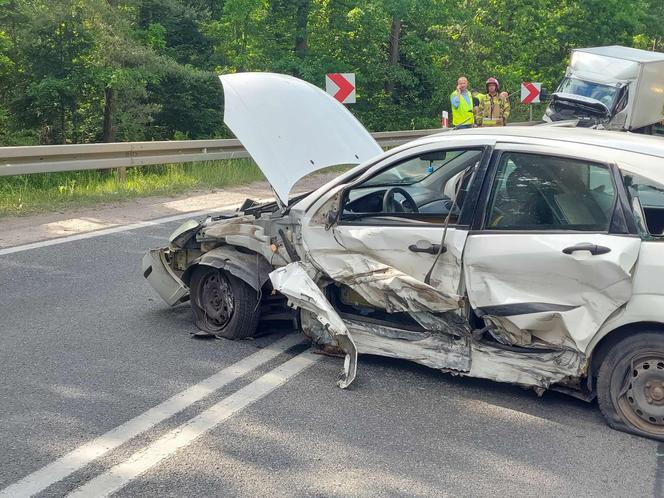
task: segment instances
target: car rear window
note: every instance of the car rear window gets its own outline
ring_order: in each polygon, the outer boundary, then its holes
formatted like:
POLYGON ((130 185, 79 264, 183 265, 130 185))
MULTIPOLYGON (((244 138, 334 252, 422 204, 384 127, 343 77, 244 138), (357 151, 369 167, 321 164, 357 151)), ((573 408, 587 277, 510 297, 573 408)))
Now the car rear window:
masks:
POLYGON ((505 153, 501 158, 493 188, 486 228, 514 230, 563 230, 608 231, 616 196, 613 180, 608 166, 570 158, 524 153, 505 153))

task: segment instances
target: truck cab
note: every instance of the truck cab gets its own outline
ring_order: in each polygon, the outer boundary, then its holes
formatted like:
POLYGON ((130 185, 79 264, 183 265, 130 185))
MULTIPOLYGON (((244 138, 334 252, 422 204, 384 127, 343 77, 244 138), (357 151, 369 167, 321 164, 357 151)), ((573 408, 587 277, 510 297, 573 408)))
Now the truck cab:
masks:
POLYGON ((652 134, 655 127, 664 120, 664 54, 620 46, 600 47, 576 49, 572 51, 571 59, 564 78, 551 96, 551 100, 543 119, 549 122, 573 119, 578 119, 578 126, 652 134))

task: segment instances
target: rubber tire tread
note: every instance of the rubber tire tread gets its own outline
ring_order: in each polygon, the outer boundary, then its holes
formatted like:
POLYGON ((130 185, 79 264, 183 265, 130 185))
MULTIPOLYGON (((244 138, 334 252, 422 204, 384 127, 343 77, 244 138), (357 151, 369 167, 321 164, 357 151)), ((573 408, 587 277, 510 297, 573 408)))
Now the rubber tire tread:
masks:
POLYGON ((234 340, 247 338, 255 335, 260 317, 258 306, 258 296, 256 290, 242 280, 227 272, 210 266, 201 265, 194 269, 190 282, 191 305, 193 311, 195 324, 202 331, 221 337, 234 340), (234 302, 233 314, 230 321, 222 330, 217 330, 207 327, 204 312, 197 301, 197 288, 203 278, 210 271, 220 271, 228 281, 233 292, 234 302))
POLYGON ((664 332, 656 331, 641 331, 627 337, 613 345, 604 359, 598 371, 597 390, 597 398, 600 411, 605 418, 609 426, 614 429, 662 441, 664 437, 651 434, 634 427, 621 415, 612 398, 611 391, 612 376, 615 369, 621 361, 631 357, 641 351, 664 351, 664 332))

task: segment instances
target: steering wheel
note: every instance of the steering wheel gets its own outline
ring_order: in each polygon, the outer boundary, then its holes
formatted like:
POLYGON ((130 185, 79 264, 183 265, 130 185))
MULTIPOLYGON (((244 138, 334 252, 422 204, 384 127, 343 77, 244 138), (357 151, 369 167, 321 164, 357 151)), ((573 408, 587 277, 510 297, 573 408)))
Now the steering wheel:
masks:
POLYGON ((400 212, 396 210, 397 203, 395 205, 394 198, 395 194, 400 194, 406 199, 399 204, 404 210, 403 212, 407 212, 418 213, 419 211, 417 205, 411 195, 404 189, 400 187, 393 187, 388 189, 387 189, 383 197, 383 204, 382 211, 387 213, 400 212))

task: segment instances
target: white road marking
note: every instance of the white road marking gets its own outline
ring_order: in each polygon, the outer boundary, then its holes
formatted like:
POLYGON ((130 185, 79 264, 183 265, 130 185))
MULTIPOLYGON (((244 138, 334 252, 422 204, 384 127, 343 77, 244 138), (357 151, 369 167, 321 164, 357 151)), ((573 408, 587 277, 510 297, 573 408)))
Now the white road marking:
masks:
POLYGON ((219 402, 187 422, 169 432, 148 446, 138 451, 125 461, 116 465, 70 493, 67 497, 105 497, 119 490, 154 466, 180 449, 188 445, 205 433, 237 413, 276 389, 320 359, 318 355, 306 351, 282 364, 243 388, 219 402))
POLYGON ((0 498, 15 498, 32 496, 64 478, 140 434, 181 411, 278 356, 303 341, 303 335, 291 334, 263 349, 225 368, 197 384, 177 394, 158 405, 91 441, 82 445, 58 459, 0 491, 0 498))
MULTIPOLYGON (((212 209, 175 215, 126 225, 117 226, 99 230, 62 237, 0 249, 0 256, 58 244, 97 237, 166 223, 184 219, 188 219, 237 208, 240 205, 236 203, 217 207, 212 209)), ((259 199, 257 202, 262 203, 272 199, 259 199)))

